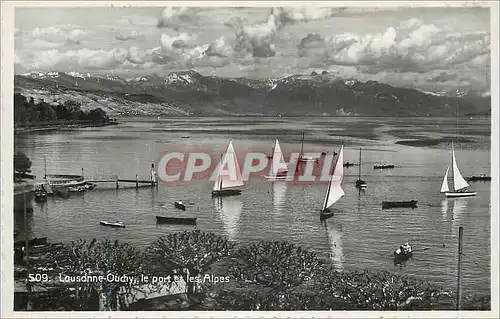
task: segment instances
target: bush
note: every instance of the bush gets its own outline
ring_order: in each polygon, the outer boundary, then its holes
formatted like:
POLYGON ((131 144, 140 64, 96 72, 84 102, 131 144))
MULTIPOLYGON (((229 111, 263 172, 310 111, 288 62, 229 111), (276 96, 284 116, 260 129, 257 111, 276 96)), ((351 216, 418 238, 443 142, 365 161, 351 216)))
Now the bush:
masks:
POLYGON ((32 163, 28 156, 22 152, 18 151, 20 152, 15 153, 14 158, 14 171, 20 174, 25 174, 31 172, 31 169, 32 163))

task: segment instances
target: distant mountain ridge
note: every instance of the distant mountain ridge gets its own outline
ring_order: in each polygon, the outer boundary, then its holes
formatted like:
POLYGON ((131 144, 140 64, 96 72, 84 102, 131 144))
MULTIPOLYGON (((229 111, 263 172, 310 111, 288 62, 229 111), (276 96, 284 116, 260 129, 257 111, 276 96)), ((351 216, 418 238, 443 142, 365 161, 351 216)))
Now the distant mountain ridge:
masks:
POLYGON ((354 79, 344 79, 336 77, 324 71, 318 74, 314 72, 310 75, 294 75, 280 78, 268 79, 229 78, 213 76, 205 76, 192 70, 172 72, 164 76, 154 74, 127 79, 112 75, 85 74, 74 72, 35 72, 15 75, 15 90, 27 96, 31 96, 48 101, 58 101, 72 99, 82 103, 84 109, 100 107, 111 115, 195 115, 199 116, 220 115, 311 116, 456 116, 457 104, 460 115, 484 115, 491 114, 490 97, 474 93, 461 92, 457 97, 414 89, 397 87, 374 81, 361 82, 354 79))

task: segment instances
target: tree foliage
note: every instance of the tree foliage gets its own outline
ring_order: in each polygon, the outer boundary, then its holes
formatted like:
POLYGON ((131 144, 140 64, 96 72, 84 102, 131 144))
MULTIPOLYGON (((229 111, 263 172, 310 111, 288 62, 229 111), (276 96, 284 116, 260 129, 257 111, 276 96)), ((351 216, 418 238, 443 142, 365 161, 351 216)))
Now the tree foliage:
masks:
POLYGON ((14 123, 23 125, 28 123, 49 122, 57 120, 78 120, 96 122, 104 122, 109 121, 109 118, 104 110, 98 108, 85 112, 81 108, 81 104, 77 102, 69 100, 64 102, 63 104, 59 103, 54 105, 46 102, 42 99, 37 104, 31 96, 29 102, 23 94, 16 93, 14 96, 14 123))
POLYGON ((25 153, 19 151, 14 154, 14 160, 13 158, 15 172, 16 172, 20 174, 25 174, 31 172, 32 161, 31 163, 31 161, 25 153))
MULTIPOLYGON (((205 233, 197 230, 195 231, 187 231, 170 234, 161 237, 147 249, 145 254, 147 261, 147 270, 153 274, 165 274, 175 269, 183 269, 185 276, 196 276, 202 274, 214 263, 229 255, 230 251, 234 247, 234 243, 223 237, 210 233, 205 233)), ((193 285, 188 285, 189 289, 194 289, 193 285)))

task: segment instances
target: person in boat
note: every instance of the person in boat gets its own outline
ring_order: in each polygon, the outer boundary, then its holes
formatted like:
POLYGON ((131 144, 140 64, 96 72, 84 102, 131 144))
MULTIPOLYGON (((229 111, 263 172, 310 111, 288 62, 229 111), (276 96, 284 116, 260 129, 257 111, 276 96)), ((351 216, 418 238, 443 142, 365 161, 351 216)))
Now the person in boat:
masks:
POLYGON ((408 242, 405 242, 404 245, 402 245, 404 253, 406 254, 411 252, 412 247, 410 246, 408 242))

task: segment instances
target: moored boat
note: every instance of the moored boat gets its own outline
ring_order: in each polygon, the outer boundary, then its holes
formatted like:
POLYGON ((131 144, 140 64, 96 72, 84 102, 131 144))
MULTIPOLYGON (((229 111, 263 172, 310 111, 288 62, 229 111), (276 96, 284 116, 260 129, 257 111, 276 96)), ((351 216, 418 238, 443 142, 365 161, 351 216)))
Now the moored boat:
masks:
POLYGON ((241 194, 241 190, 236 188, 244 185, 242 176, 240 168, 236 154, 233 146, 232 141, 230 141, 227 148, 226 152, 221 159, 221 165, 219 165, 219 170, 217 179, 214 184, 212 192, 212 196, 233 196, 241 194), (236 170, 236 180, 231 179, 232 176, 222 175, 224 166, 228 157, 231 157, 233 163, 236 170))
POLYGON ((365 181, 361 179, 361 168, 362 164, 361 157, 361 146, 359 150, 359 155, 358 180, 356 180, 355 184, 357 189, 363 189, 367 187, 367 185, 365 181))
MULTIPOLYGON (((46 202, 47 200, 47 194, 43 189, 43 188, 41 188, 34 191, 35 195, 35 201, 38 202, 46 202)), ((43 187, 43 185, 41 186, 43 187)))
POLYGON ((416 208, 417 206, 418 201, 414 200, 410 200, 412 201, 383 201, 382 203, 382 207, 383 209, 396 208, 403 207, 416 208))
POLYGON ((487 176, 483 174, 482 175, 476 176, 467 177, 466 180, 469 181, 491 181, 491 176, 487 176))
POLYGON ((172 217, 156 216, 157 223, 160 224, 172 224, 191 225, 195 225, 196 223, 197 218, 195 217, 172 217))
POLYGON ((390 169, 395 168, 395 165, 393 164, 375 164, 374 167, 374 169, 390 169))
POLYGON ((289 172, 288 167, 284 160, 281 148, 278 139, 276 139, 275 144, 273 148, 273 152, 270 170, 269 175, 265 176, 266 179, 275 180, 289 180, 294 178, 288 175, 289 172))
POLYGON ((320 215, 320 220, 324 220, 333 216, 333 212, 331 210, 331 206, 332 206, 345 195, 341 185, 343 178, 343 145, 341 145, 340 151, 335 165, 333 174, 330 179, 328 186, 327 191, 322 209, 320 215))
POLYGON ((396 250, 395 250, 393 254, 395 259, 396 260, 400 261, 409 259, 410 258, 413 256, 413 250, 411 245, 406 242, 406 243, 402 245, 396 250))
POLYGON ((473 191, 468 191, 466 188, 470 186, 467 182, 463 177, 458 167, 455 154, 454 146, 452 142, 452 163, 448 166, 443 179, 441 189, 441 193, 444 193, 446 197, 452 198, 465 197, 472 197, 477 195, 477 193, 473 191), (451 191, 448 184, 448 175, 451 166, 452 170, 451 169, 453 184, 451 191))
MULTIPOLYGON (((28 245, 30 246, 43 245, 47 244, 47 237, 44 237, 40 238, 35 238, 28 241, 28 245)), ((18 241, 14 243, 14 247, 21 247, 25 246, 26 243, 23 239, 22 241, 18 241)))
POLYGON ((349 168, 349 167, 357 165, 355 163, 345 162, 343 165, 343 167, 349 168))
POLYGON ((185 210, 186 208, 184 204, 183 204, 181 200, 177 201, 175 201, 174 204, 175 208, 182 209, 180 210, 185 210))
POLYGON ((104 221, 100 221, 100 224, 104 226, 116 227, 119 228, 125 228, 125 227, 124 223, 116 221, 114 222, 108 221, 102 220, 104 221))

